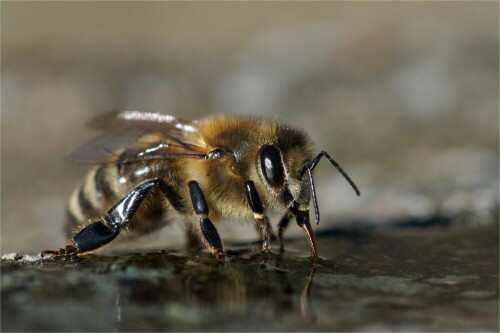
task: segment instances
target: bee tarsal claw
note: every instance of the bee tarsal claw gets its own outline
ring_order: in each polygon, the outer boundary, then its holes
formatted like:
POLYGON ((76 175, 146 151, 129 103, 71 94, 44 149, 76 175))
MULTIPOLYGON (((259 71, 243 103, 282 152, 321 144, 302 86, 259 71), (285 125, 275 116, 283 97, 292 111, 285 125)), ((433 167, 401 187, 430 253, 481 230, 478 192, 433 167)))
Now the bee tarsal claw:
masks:
POLYGON ((54 251, 55 250, 46 250, 41 252, 40 257, 44 258, 48 256, 67 256, 75 254, 78 252, 77 248, 71 245, 67 245, 65 247, 54 251))
POLYGON ((223 251, 221 252, 222 251, 217 251, 215 255, 218 261, 220 262, 224 262, 229 260, 225 253, 223 251))

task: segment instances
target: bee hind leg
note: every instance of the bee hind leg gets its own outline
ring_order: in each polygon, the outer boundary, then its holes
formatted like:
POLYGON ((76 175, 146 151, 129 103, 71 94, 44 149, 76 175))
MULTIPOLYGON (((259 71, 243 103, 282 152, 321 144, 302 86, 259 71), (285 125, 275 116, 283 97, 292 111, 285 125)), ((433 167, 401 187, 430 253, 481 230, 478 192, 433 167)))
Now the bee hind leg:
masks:
POLYGON ((162 180, 150 180, 139 185, 130 192, 109 209, 102 219, 88 223, 76 232, 70 240, 68 245, 58 250, 54 251, 48 250, 41 253, 42 257, 48 255, 53 255, 58 256, 88 253, 99 249, 114 240, 119 234, 121 229, 126 227, 150 191, 153 186, 161 185, 162 180))

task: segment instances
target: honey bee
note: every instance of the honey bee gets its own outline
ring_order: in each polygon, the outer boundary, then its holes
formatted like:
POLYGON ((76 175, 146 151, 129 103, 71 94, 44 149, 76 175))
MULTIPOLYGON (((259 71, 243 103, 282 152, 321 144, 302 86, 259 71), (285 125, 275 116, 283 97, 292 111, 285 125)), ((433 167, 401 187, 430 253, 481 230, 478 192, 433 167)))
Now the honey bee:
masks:
POLYGON ((275 121, 243 116, 214 116, 195 121, 189 121, 164 114, 135 111, 110 112, 89 122, 90 127, 106 130, 106 134, 71 152, 66 158, 71 161, 96 165, 72 194, 67 211, 66 231, 72 235, 66 246, 56 251, 43 251, 41 255, 79 255, 91 253, 112 242, 124 230, 132 230, 140 234, 152 232, 179 218, 187 221, 189 240, 199 237, 210 252, 220 260, 225 259, 225 250, 214 223, 224 218, 232 220, 254 219, 262 241, 262 251, 269 252, 273 230, 266 212, 280 210, 285 212, 278 226, 278 239, 283 250, 283 234, 292 218, 304 230, 310 245, 312 259, 319 258, 316 242, 309 218, 309 204, 312 198, 317 223, 319 223, 319 212, 312 172, 323 155, 335 166, 359 195, 357 186, 330 155, 323 151, 315 156, 310 138, 302 131, 275 121))

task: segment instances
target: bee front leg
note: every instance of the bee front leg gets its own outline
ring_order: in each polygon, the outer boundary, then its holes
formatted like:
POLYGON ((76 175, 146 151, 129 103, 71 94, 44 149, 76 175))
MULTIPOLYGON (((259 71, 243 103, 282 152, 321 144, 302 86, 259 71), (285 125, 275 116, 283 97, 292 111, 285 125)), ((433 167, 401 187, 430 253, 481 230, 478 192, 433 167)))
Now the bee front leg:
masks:
POLYGON ((141 184, 134 189, 110 208, 106 214, 100 220, 92 222, 86 225, 74 234, 70 241, 70 243, 63 248, 55 251, 42 251, 41 256, 50 255, 65 255, 89 253, 98 249, 109 243, 119 235, 120 229, 126 226, 138 209, 143 201, 153 187, 161 184, 162 180, 151 180, 141 184))
POLYGON ((266 253, 270 252, 270 244, 272 232, 272 227, 268 217, 265 213, 263 206, 253 181, 248 180, 245 184, 247 199, 249 205, 253 213, 257 228, 262 240, 262 251, 266 253))
POLYGON ((284 251, 283 239, 283 235, 291 219, 293 218, 297 221, 298 226, 302 228, 306 235, 310 244, 311 250, 311 256, 313 260, 317 260, 318 256, 317 246, 315 236, 310 223, 309 216, 309 209, 305 210, 300 208, 300 204, 294 201, 288 208, 284 215, 279 223, 278 236, 280 243, 280 250, 284 251))
POLYGON ((188 185, 192 202, 196 215, 200 218, 199 229, 204 243, 211 253, 215 255, 218 260, 222 261, 225 259, 225 255, 222 242, 218 233, 215 227, 208 217, 208 207, 205 198, 201 189, 196 181, 190 181, 188 185))
POLYGON ((293 218, 293 214, 288 210, 287 210, 281 219, 278 225, 278 240, 280 244, 280 251, 283 252, 284 250, 284 241, 283 239, 284 233, 289 224, 290 220, 293 218))

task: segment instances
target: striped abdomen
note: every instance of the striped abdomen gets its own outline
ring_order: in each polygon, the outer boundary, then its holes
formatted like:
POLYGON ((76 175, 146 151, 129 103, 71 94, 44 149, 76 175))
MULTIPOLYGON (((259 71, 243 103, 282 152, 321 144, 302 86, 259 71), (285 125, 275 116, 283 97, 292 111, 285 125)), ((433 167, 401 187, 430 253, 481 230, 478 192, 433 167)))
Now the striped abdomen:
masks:
MULTIPOLYGON (((92 169, 87 175, 83 183, 75 189, 71 196, 67 210, 67 222, 65 226, 65 231, 67 235, 71 235, 79 226, 91 220, 100 219, 109 209, 114 204, 123 197, 138 184, 151 177, 153 172, 150 166, 144 165, 104 165, 92 169)), ((149 232, 163 226, 166 221, 164 214, 167 206, 166 199, 160 194, 158 190, 153 190, 134 217, 129 227, 141 233, 149 232), (140 219, 141 223, 134 223, 140 219)))

